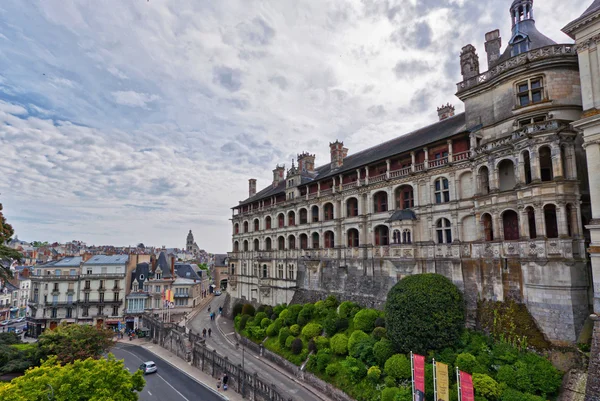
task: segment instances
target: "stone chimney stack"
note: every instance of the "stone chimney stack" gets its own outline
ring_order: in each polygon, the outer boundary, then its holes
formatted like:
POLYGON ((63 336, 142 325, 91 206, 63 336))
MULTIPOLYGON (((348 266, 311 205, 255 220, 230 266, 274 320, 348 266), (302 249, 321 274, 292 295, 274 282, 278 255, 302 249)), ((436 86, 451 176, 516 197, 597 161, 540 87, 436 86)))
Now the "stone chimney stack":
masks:
POLYGON ((302 173, 307 172, 311 173, 314 172, 314 168, 315 156, 314 154, 310 154, 307 152, 303 152, 302 154, 298 154, 297 156, 298 166, 298 170, 302 173))
POLYGON ((455 112, 455 107, 449 103, 447 104, 437 108, 438 115, 439 117, 439 121, 441 121, 453 116, 454 116, 455 112))
POLYGON ((496 30, 489 32, 485 34, 485 49, 487 54, 488 66, 488 70, 494 66, 500 57, 501 41, 500 32, 497 28, 496 30))
POLYGON ((476 49, 473 45, 469 44, 462 48, 462 51, 460 56, 461 72, 464 80, 480 75, 479 62, 479 58, 477 54, 476 49))
POLYGON ((285 166, 281 166, 277 165, 275 169, 273 171, 273 187, 277 187, 282 180, 284 180, 285 166))
POLYGON ((347 155, 348 149, 343 147, 343 143, 337 140, 333 143, 330 143, 331 165, 331 169, 335 169, 341 167, 343 164, 343 160, 347 155))
POLYGON ((252 196, 256 195, 256 184, 257 180, 255 179, 249 179, 249 197, 254 197, 252 196))

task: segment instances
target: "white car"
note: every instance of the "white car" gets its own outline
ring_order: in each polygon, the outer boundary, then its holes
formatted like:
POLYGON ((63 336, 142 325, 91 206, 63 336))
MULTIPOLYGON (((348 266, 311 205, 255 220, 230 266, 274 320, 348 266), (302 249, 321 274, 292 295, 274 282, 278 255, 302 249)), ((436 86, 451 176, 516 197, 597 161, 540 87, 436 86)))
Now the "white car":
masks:
POLYGON ((149 361, 145 362, 140 365, 140 369, 144 374, 144 375, 157 372, 157 368, 156 364, 152 361, 149 361))
POLYGON ((5 326, 9 324, 10 324, 10 320, 5 320, 1 322, 0 321, 0 326, 5 326))
POLYGON ((14 319, 14 321, 15 323, 19 323, 25 321, 25 317, 19 317, 21 318, 14 319))

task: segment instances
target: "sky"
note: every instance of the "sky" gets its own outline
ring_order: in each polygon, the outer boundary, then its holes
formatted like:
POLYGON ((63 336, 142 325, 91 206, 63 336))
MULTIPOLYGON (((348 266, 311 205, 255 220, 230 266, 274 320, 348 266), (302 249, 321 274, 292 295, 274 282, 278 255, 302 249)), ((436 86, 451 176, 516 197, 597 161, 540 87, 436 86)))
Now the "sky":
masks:
MULTIPOLYGON (((41 1, 3 0, 0 4, 0 199, 7 219, 21 240, 59 241, 81 240, 90 245, 145 245, 183 247, 190 228, 199 247, 213 253, 231 251, 231 208, 248 196, 248 178, 256 178, 259 190, 270 184, 276 163, 290 167, 297 154, 306 151, 316 154, 316 165, 329 163, 329 141, 342 140, 351 154, 437 121, 436 107, 452 102, 460 113, 464 108, 454 94, 460 78, 459 49, 471 42, 478 50, 482 72, 487 69, 483 34, 499 27, 504 47, 510 38, 509 0, 238 0, 114 0, 92 1, 45 0, 41 1)), ((534 11, 538 30, 559 43, 573 43, 560 29, 583 12, 592 0, 535 0, 534 11)))

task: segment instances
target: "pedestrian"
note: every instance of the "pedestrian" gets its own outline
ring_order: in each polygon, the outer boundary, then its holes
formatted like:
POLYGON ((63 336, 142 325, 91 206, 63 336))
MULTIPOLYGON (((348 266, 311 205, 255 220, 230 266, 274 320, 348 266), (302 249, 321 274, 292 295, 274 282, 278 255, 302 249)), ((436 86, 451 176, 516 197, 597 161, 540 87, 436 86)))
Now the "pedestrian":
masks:
POLYGON ((222 383, 222 379, 220 377, 217 382, 217 387, 218 391, 220 391, 221 383, 222 383))
POLYGON ((203 337, 206 338, 207 331, 205 327, 202 331, 203 337))
POLYGON ((224 373, 222 380, 223 386, 223 391, 227 391, 228 379, 228 377, 227 373, 224 373))
POLYGON ((211 311, 211 305, 209 305, 208 310, 209 314, 211 311))
POLYGON ((210 327, 208 330, 208 336, 211 337, 212 330, 210 327))

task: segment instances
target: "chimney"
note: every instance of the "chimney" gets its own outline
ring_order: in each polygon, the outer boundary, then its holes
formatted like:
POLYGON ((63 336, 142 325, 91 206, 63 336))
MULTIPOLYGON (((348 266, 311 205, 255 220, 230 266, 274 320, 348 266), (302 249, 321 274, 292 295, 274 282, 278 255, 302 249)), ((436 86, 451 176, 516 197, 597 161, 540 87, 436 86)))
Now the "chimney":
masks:
POLYGON ((256 195, 256 179, 249 179, 249 197, 254 197, 252 196, 256 195))
POLYGON ((487 54, 488 66, 488 70, 493 67, 496 63, 500 56, 501 42, 500 32, 497 28, 496 30, 489 32, 485 34, 485 49, 487 54))
POLYGON ((87 252, 82 255, 82 260, 83 262, 87 262, 92 256, 92 254, 87 252))
POLYGON ((461 73, 464 80, 480 75, 479 62, 479 58, 477 54, 476 49, 473 45, 469 44, 462 48, 462 51, 460 57, 461 73))
POLYGON ((306 172, 314 172, 314 166, 315 156, 313 153, 312 155, 307 152, 303 152, 302 154, 298 154, 297 157, 298 164, 298 168, 301 173, 306 172))
POLYGON ((285 165, 282 166, 276 165, 276 167, 273 171, 273 186, 274 188, 278 186, 281 181, 284 180, 285 166, 285 165))
POLYGON ((343 164, 343 160, 346 156, 348 152, 348 149, 343 147, 343 142, 337 140, 333 143, 330 143, 331 165, 331 169, 335 169, 341 167, 343 164))
POLYGON ((444 120, 450 117, 454 116, 455 108, 454 106, 448 103, 448 104, 441 106, 443 107, 438 107, 437 109, 439 120, 440 121, 444 120))

